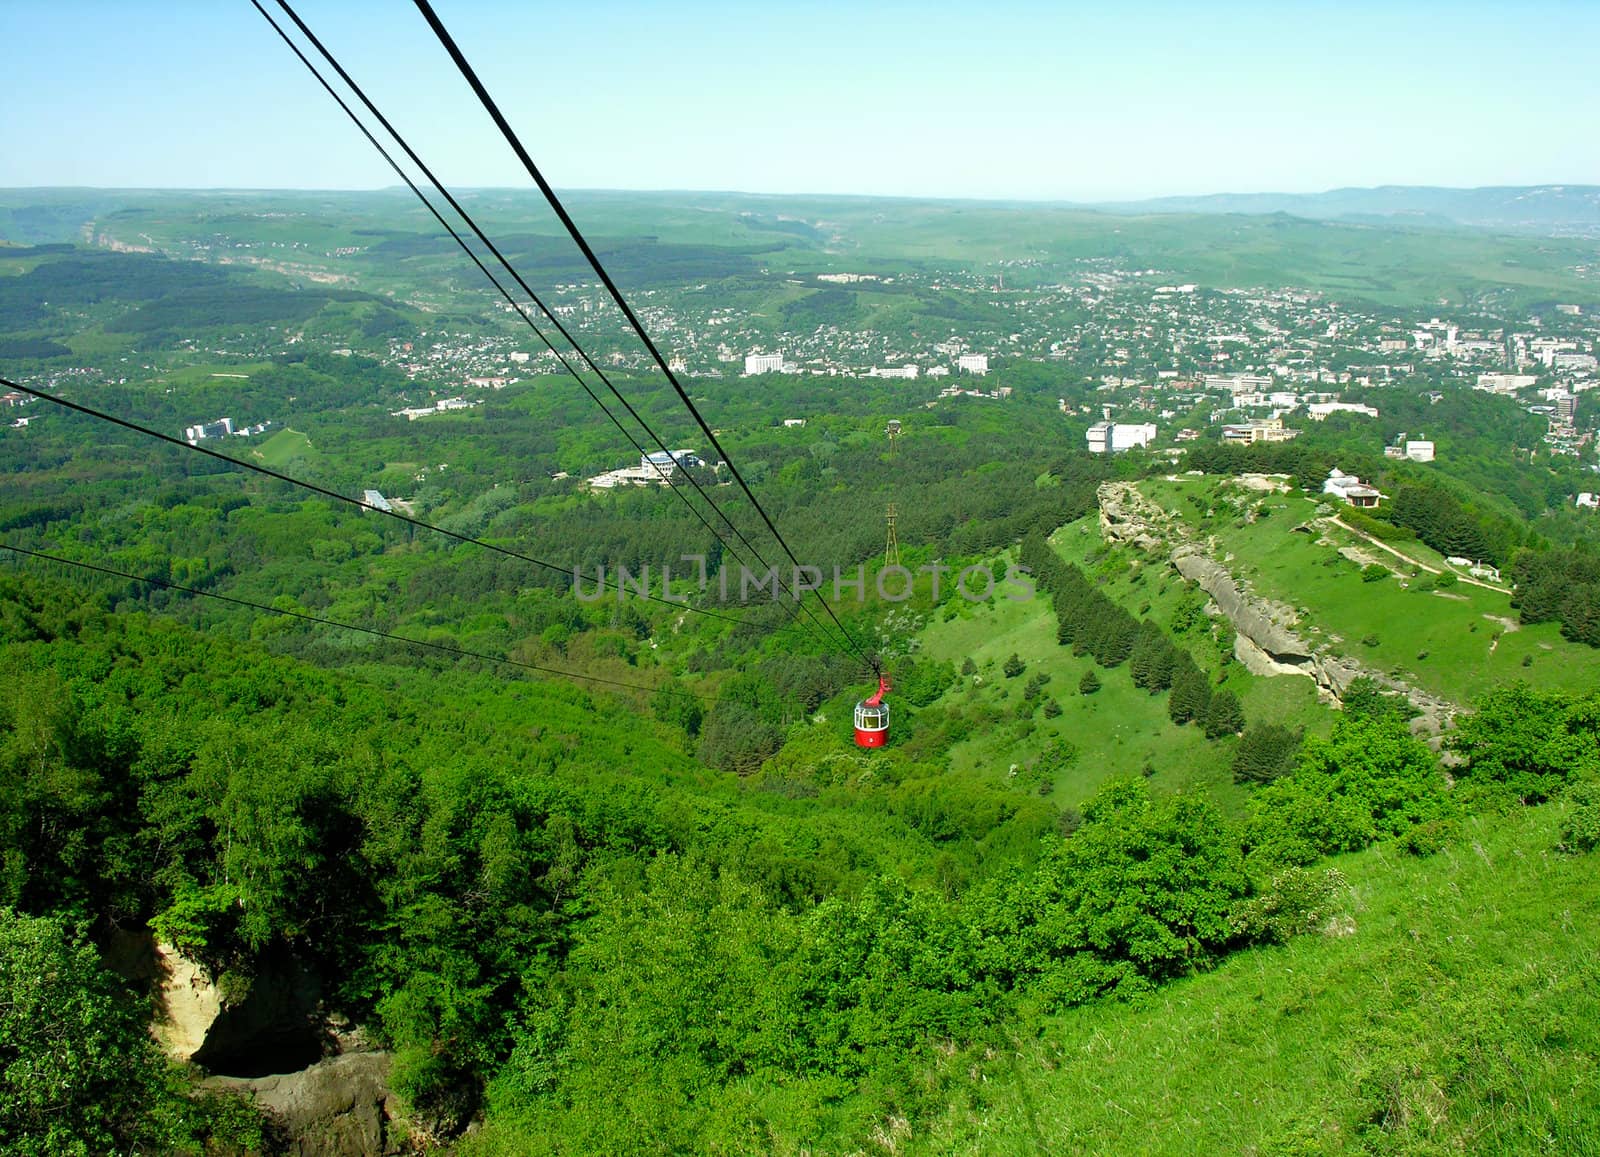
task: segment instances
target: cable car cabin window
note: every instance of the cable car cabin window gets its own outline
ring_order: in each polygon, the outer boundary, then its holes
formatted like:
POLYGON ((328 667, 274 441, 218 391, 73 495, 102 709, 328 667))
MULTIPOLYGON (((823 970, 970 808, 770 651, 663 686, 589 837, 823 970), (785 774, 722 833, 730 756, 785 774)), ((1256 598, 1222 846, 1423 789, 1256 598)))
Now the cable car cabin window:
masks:
POLYGON ((858 745, 865 747, 877 747, 886 745, 889 723, 889 707, 885 704, 870 704, 862 701, 856 705, 854 716, 855 739, 858 745))
POLYGON ((874 706, 869 706, 865 704, 858 704, 855 716, 857 726, 879 729, 887 726, 889 713, 888 705, 874 706))

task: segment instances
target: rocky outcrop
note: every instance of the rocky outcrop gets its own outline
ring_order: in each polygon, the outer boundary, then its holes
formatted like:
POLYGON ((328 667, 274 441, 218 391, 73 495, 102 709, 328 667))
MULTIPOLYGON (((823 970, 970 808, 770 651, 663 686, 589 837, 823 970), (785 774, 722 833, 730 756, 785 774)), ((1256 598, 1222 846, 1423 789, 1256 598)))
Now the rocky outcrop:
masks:
POLYGON ((107 965, 132 980, 148 985, 158 1007, 152 1031, 170 1056, 210 1072, 203 1085, 250 1097, 275 1124, 286 1151, 299 1157, 358 1157, 409 1152, 412 1133, 400 1118, 398 1101, 388 1087, 390 1055, 371 1050, 360 1030, 322 1006, 319 977, 289 951, 267 951, 254 961, 250 980, 217 982, 204 967, 153 936, 147 928, 114 933, 107 948, 107 965))
POLYGON ((154 999, 156 1014, 150 1029, 169 1057, 180 1062, 189 1062, 205 1045, 207 1036, 224 1009, 218 987, 203 966, 183 955, 174 947, 157 939, 148 927, 112 930, 105 948, 105 962, 109 968, 126 979, 146 988, 154 999))
POLYGON ((1364 677, 1406 698, 1419 713, 1413 724, 1414 731, 1438 734, 1460 709, 1458 705, 1319 645, 1315 647, 1295 630, 1299 618, 1292 607, 1257 596, 1241 585, 1226 566, 1186 534, 1180 522, 1146 499, 1132 483, 1106 483, 1099 488, 1101 534, 1109 541, 1134 544, 1149 553, 1166 554, 1168 562, 1187 580, 1204 589, 1219 613, 1235 627, 1235 655, 1250 672, 1261 676, 1298 675, 1311 678, 1329 701, 1340 702, 1351 682, 1364 677))
POLYGON ((1155 552, 1165 543, 1172 516, 1145 498, 1131 482, 1107 482, 1098 487, 1097 494, 1102 535, 1107 541, 1131 543, 1148 552, 1155 552))
POLYGON ((1193 543, 1185 543, 1174 549, 1170 556, 1171 565, 1186 579, 1199 585, 1234 626, 1235 630, 1279 664, 1291 670, 1299 670, 1311 656, 1309 647, 1289 629, 1298 619, 1292 608, 1244 593, 1226 568, 1193 543))
POLYGON ((213 977, 205 967, 170 945, 155 938, 148 929, 117 932, 107 949, 107 964, 126 978, 148 986, 157 1008, 151 1031, 175 1061, 193 1063, 211 1072, 250 1077, 291 1071, 305 1067, 344 1047, 332 1019, 321 1003, 322 992, 319 978, 289 951, 267 951, 253 962, 253 974, 246 980, 213 977))
POLYGON ((212 1077, 206 1086, 247 1096, 271 1118, 287 1141, 287 1152, 295 1157, 379 1157, 413 1151, 398 1101, 389 1088, 390 1055, 382 1052, 355 1052, 333 1057, 293 1073, 252 1078, 212 1077))
POLYGON ((311 1065, 340 1048, 330 1031, 328 1013, 322 1004, 322 986, 318 975, 290 952, 268 950, 253 960, 253 973, 246 983, 225 985, 223 1005, 205 1032, 204 1041, 189 1059, 211 1072, 249 1078, 289 1072, 311 1065))
POLYGON ((203 968, 168 944, 156 942, 152 944, 159 980, 159 1014, 154 1026, 155 1035, 167 1053, 178 1061, 189 1061, 204 1048, 209 1032, 224 1010, 218 988, 203 968))

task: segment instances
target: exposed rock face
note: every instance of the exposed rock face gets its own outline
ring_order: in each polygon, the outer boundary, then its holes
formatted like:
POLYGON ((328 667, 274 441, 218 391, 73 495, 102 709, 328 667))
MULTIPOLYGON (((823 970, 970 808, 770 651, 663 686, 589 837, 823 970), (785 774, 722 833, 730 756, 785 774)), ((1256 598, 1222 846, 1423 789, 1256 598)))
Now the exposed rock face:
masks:
POLYGON ((213 1072, 204 1085, 248 1096, 275 1121, 290 1153, 302 1157, 361 1157, 409 1152, 411 1132, 400 1119, 398 1101, 388 1088, 390 1055, 370 1050, 359 1031, 322 1007, 319 979, 289 952, 268 952, 258 960, 246 994, 231 1005, 205 968, 143 930, 115 934, 108 950, 106 963, 124 976, 149 984, 160 1008, 152 1030, 170 1056, 213 1072))
POLYGON ((275 1120, 289 1140, 288 1152, 296 1157, 373 1157, 410 1152, 409 1133, 401 1119, 398 1102, 388 1086, 391 1057, 385 1052, 356 1052, 333 1057, 294 1073, 253 1078, 215 1077, 205 1082, 208 1086, 249 1096, 275 1120))
POLYGON ((1212 599, 1233 625, 1237 633, 1289 671, 1305 673, 1302 668, 1311 658, 1311 648, 1288 628, 1297 620, 1292 608, 1248 595, 1241 590, 1226 567, 1206 555, 1200 547, 1186 542, 1173 550, 1170 561, 1184 578, 1199 585, 1212 599))
POLYGON ((1170 517, 1164 510, 1146 500, 1133 483, 1109 482, 1101 485, 1097 490, 1102 536, 1112 542, 1130 542, 1148 552, 1154 552, 1164 544, 1170 517))
POLYGON ((160 1015, 154 1027, 155 1035, 169 1055, 180 1061, 190 1061, 205 1047, 208 1033, 223 1011, 218 989, 203 968, 163 942, 154 942, 152 947, 160 986, 160 1015))
POLYGON ((116 935, 108 952, 107 965, 126 977, 149 985, 159 1008, 151 1030, 173 1060, 193 1063, 211 1071, 238 1076, 258 1076, 300 1069, 343 1047, 328 1025, 317 977, 289 953, 268 953, 258 960, 247 992, 230 1003, 206 968, 144 930, 116 935))
POLYGON ((269 951, 255 961, 255 971, 245 995, 231 1003, 225 1000, 206 1031, 202 1044, 189 1059, 213 1073, 250 1077, 291 1072, 313 1064, 338 1049, 327 1028, 320 979, 290 953, 269 951))
POLYGON ((1358 660, 1313 646, 1293 630, 1299 618, 1291 607, 1256 596, 1240 586, 1226 566, 1211 557, 1204 547, 1190 540, 1173 517, 1143 497, 1131 482, 1102 484, 1098 492, 1102 533, 1109 541, 1131 543, 1150 553, 1167 553, 1169 562, 1184 578, 1199 585, 1236 630, 1235 655, 1252 673, 1263 676, 1300 675, 1312 678, 1329 701, 1340 702, 1347 687, 1358 678, 1369 678, 1385 689, 1403 695, 1421 713, 1413 722, 1413 731, 1438 734, 1460 710, 1458 705, 1363 665, 1358 660))
POLYGON ((202 966, 182 955, 176 948, 158 940, 149 928, 119 929, 112 932, 104 954, 107 967, 129 980, 146 987, 155 998, 158 1012, 150 1029, 167 1054, 178 1062, 188 1062, 204 1047, 208 1033, 224 1009, 219 990, 202 966))

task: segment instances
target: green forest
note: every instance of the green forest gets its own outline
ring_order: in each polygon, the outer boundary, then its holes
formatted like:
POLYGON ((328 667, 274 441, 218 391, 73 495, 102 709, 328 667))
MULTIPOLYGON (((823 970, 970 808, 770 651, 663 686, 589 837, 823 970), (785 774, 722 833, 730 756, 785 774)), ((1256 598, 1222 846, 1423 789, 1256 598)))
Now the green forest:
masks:
MULTIPOLYGON (((840 725, 793 722, 786 735, 809 754, 738 777, 707 770, 692 757, 696 712, 670 693, 644 707, 555 684, 364 662, 332 672, 131 611, 64 583, 12 576, 4 587, 5 936, 8 940, 5 1097, 0 1124, 12 1152, 94 1152, 107 1145, 241 1152, 266 1134, 237 1107, 188 1096, 142 1034, 136 996, 116 986, 84 943, 98 928, 144 924, 204 964, 236 1001, 284 953, 319 974, 331 1003, 363 1022, 396 1054, 394 1085, 414 1111, 446 1134, 487 1113, 467 1152, 630 1152, 645 1138, 663 1150, 854 1149, 882 1119, 937 1116, 961 1075, 944 1050, 963 1052, 981 1075, 994 1049, 1071 1008, 1108 1001, 1140 1006, 1235 955, 1317 932, 1349 902, 1330 858, 1382 844, 1396 855, 1435 858, 1460 845, 1474 821, 1557 800, 1566 820, 1546 855, 1587 855, 1600 839, 1596 702, 1514 686, 1480 704, 1452 739, 1454 787, 1382 695, 1291 754, 1249 762, 1245 816, 1231 820, 1203 797, 1156 794, 1137 776, 1109 781, 1079 811, 1015 790, 952 779, 900 746, 862 775, 824 771, 849 742, 840 725), (49 1008, 59 1047, 37 1052, 28 1008, 49 1008)), ((1547 1119, 1575 1148, 1592 1143, 1597 1090, 1589 1077, 1547 1119)), ((785 705, 773 683, 754 672, 711 709, 741 704, 740 729, 785 705)), ((1593 962, 1570 979, 1595 998, 1593 962)), ((1535 1123, 1502 1122, 1508 1144, 1535 1123)), ((1570 1025, 1592 1049, 1592 1018, 1570 1025)))
MULTIPOLYGON (((618 360, 609 380, 668 445, 704 456, 670 487, 585 484, 657 447, 623 439, 574 381, 537 364, 491 386, 459 350, 510 352, 509 322, 452 288, 450 307, 388 286, 430 282, 445 252, 399 209, 307 223, 259 220, 220 200, 213 225, 357 244, 383 276, 331 284, 263 268, 84 249, 56 241, 71 204, 6 210, 35 245, 0 248, 0 371, 23 386, 0 446, 0 1152, 291 1154, 301 1142, 240 1083, 306 1070, 354 1040, 383 1057, 402 1144, 478 1157, 512 1153, 1600 1153, 1600 956, 1594 940, 1600 831, 1600 537, 1570 506, 1591 472, 1536 446, 1543 419, 1426 367, 1407 385, 1352 386, 1383 418, 1331 417, 1284 443, 1223 444, 1203 403, 1161 422, 1205 436, 1116 455, 1088 454, 1083 431, 1107 403, 1098 347, 1043 361, 999 356, 982 390, 942 392, 940 382, 780 373, 687 378, 727 457, 720 463, 661 375, 618 360), (1126 484, 1261 595, 1296 599, 1300 625, 1366 672, 1331 692, 1254 667, 1217 601, 1157 551, 1102 534, 1106 484, 1126 484), (161 1046, 162 985, 126 960, 130 943, 190 961, 218 1000, 220 1030, 183 1062, 161 1046), (1381 509, 1343 512, 1335 542, 1322 482, 1336 465, 1382 488, 1381 509), (892 737, 881 751, 856 746, 851 711, 889 675, 892 737), (1435 463, 1385 456, 1384 445, 1426 427, 1442 451, 1435 463), (180 432, 225 416, 256 432, 181 445, 180 432), (1441 562, 1454 554, 1501 568, 1504 582, 1470 584, 1441 562), (1413 689, 1453 699, 1442 731, 1422 727, 1413 689), (885 585, 889 504, 903 577, 885 585), (792 598, 804 565, 826 577, 820 597, 792 598), (407 417, 458 391, 472 405, 407 417), (739 567, 779 581, 742 590, 739 567)), ((641 296, 698 278, 731 295, 777 258, 819 253, 825 233, 789 216, 629 231, 623 204, 596 247, 641 296)), ((993 299, 909 281, 847 291, 799 277, 770 293, 778 325, 822 334, 895 318, 911 333, 1006 321, 993 299)), ((539 280, 579 275, 549 237, 512 231, 514 259, 539 280)), ((89 207, 116 224, 193 230, 159 195, 139 209, 109 195, 89 207)), ((1295 266, 1314 225, 1257 220, 1250 234, 1288 231, 1295 266)), ((867 232, 897 254, 915 214, 867 232)), ((1201 263, 1210 228, 1188 233, 1177 255, 1201 263)), ((1112 243, 1097 225, 1074 242, 1095 254, 1112 243)), ((1169 221, 1117 244, 1142 253, 1169 221)), ((970 227, 1001 247, 987 210, 970 227)))

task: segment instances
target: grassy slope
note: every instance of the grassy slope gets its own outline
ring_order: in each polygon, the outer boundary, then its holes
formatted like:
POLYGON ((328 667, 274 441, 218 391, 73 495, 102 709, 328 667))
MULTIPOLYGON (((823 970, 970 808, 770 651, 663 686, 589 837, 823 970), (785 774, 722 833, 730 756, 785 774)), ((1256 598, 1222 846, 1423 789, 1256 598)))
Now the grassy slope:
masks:
MULTIPOLYGON (((967 707, 983 702, 1001 707, 1006 722, 983 729, 951 749, 952 770, 1004 776, 1012 763, 1026 762, 1059 736, 1076 746, 1079 757, 1057 777, 1055 798, 1062 804, 1078 804, 1089 798, 1108 777, 1155 768, 1154 784, 1162 790, 1208 790, 1230 813, 1240 810, 1243 798, 1228 774, 1235 740, 1207 741, 1196 726, 1176 727, 1167 716, 1167 695, 1152 695, 1133 685, 1125 665, 1108 671, 1056 643, 1056 617, 1046 596, 1023 603, 999 599, 993 604, 961 604, 966 612, 955 619, 936 619, 922 634, 922 654, 958 664, 970 656, 980 669, 937 705, 967 707), (1029 678, 1040 671, 1051 675, 1043 694, 1061 704, 1062 714, 1054 720, 1035 714, 1036 730, 1019 741, 1011 713, 1029 678), (1006 680, 1000 667, 1013 652, 1028 665, 1024 676, 1006 680), (1093 668, 1103 683, 1093 695, 1078 694, 1079 679, 1093 668)), ((1327 713, 1319 708, 1309 679, 1256 679, 1234 663, 1224 684, 1241 696, 1249 718, 1317 728, 1327 725, 1327 713)), ((1079 528, 1093 526, 1092 518, 1063 529, 1053 540, 1065 556, 1080 562, 1086 549, 1078 545, 1079 528)), ((1172 580, 1164 594, 1153 593, 1151 615, 1163 623, 1182 594, 1182 584, 1172 580)), ((1216 653, 1198 638, 1181 638, 1206 668, 1216 669, 1216 653)), ((1107 592, 1128 603, 1127 583, 1113 581, 1107 592)))
POLYGON ((251 456, 269 466, 280 469, 293 463, 312 459, 316 456, 309 438, 301 432, 285 428, 271 435, 251 449, 251 456))
MULTIPOLYGON (((1298 495, 1247 495, 1219 479, 1144 482, 1144 493, 1180 515, 1199 533, 1215 537, 1218 554, 1261 594, 1300 607, 1305 636, 1464 704, 1495 685, 1521 678, 1542 689, 1583 690, 1600 681, 1600 651, 1564 641, 1553 623, 1507 630, 1517 614, 1504 593, 1461 584, 1445 592, 1407 590, 1397 577, 1374 583, 1362 582, 1357 564, 1338 556, 1338 548, 1358 540, 1338 532, 1329 543, 1291 529, 1311 517, 1318 503, 1298 495), (1264 502, 1268 517, 1244 524, 1228 501, 1264 502), (1202 497, 1207 517, 1186 500, 1190 494, 1202 497)), ((1073 743, 1080 755, 1056 778, 1055 797, 1061 804, 1080 804, 1111 776, 1155 768, 1154 784, 1168 790, 1209 789, 1232 814, 1240 812, 1243 797, 1227 773, 1235 740, 1206 741, 1196 728, 1171 725, 1165 695, 1152 696, 1133 686, 1125 666, 1107 672, 1055 642, 1056 621, 1046 598, 964 605, 956 618, 935 617, 921 636, 923 654, 958 664, 970 656, 980 669, 935 705, 969 708, 985 703, 999 708, 1002 720, 952 747, 952 770, 1003 778, 1013 763, 1026 763, 1059 736, 1073 743), (1029 677, 1042 670, 1051 676, 1044 692, 1064 709, 1054 720, 1035 714, 1032 733, 1020 737, 1011 713, 1029 677), (1014 652, 1028 665, 1024 677, 1005 679, 1000 666, 1014 652), (1077 693, 1079 679, 1094 668, 1103 687, 1091 697, 1077 693)), ((1062 527, 1051 539, 1056 550, 1099 580, 1102 590, 1130 611, 1170 627, 1179 605, 1195 591, 1164 565, 1149 563, 1131 548, 1105 553, 1095 515, 1062 527)), ((1238 662, 1224 666, 1214 641, 1204 628, 1173 637, 1240 698, 1248 719, 1323 732, 1333 722, 1308 678, 1251 676, 1238 662)), ((1435 559, 1426 547, 1414 547, 1415 554, 1435 559)))
MULTIPOLYGON (((1294 493, 1264 499, 1268 517, 1245 525, 1226 501, 1241 492, 1215 479, 1182 479, 1142 483, 1142 492, 1182 517, 1200 535, 1214 536, 1216 557, 1233 556, 1228 566, 1258 593, 1302 609, 1301 633, 1311 641, 1330 641, 1336 650, 1459 702, 1467 703, 1490 688, 1519 678, 1545 689, 1583 690, 1600 680, 1600 650, 1562 640, 1556 623, 1519 627, 1508 595, 1461 583, 1445 592, 1409 590, 1396 577, 1373 583, 1362 582, 1356 564, 1338 557, 1338 546, 1358 543, 1356 538, 1336 531, 1329 544, 1292 529, 1312 517, 1319 502, 1294 493), (1207 518, 1187 499, 1195 494, 1212 513, 1207 518)), ((1433 552, 1399 543, 1400 549, 1434 560, 1433 552)), ((1405 569, 1398 560, 1368 546, 1369 554, 1405 569)))
POLYGON ((1310 679, 1255 677, 1237 662, 1225 662, 1225 655, 1210 624, 1186 633, 1172 631, 1174 617, 1184 600, 1207 601, 1201 593, 1164 565, 1148 566, 1135 552, 1124 550, 1099 557, 1104 546, 1096 515, 1091 515, 1059 530, 1051 540, 1058 553, 1097 578, 1104 593, 1140 617, 1150 617, 1167 629, 1177 644, 1190 652, 1202 668, 1219 676, 1218 686, 1238 694, 1250 721, 1278 723, 1313 731, 1326 731, 1332 719, 1319 702, 1310 679))
POLYGON ((1595 932, 1600 914, 1600 876, 1595 857, 1555 853, 1560 804, 1510 817, 1472 821, 1463 841, 1424 861, 1381 847, 1335 861, 1348 880, 1342 935, 1321 935, 1236 955, 1214 973, 1172 984, 1141 1005, 1097 1005, 1065 1013, 991 1063, 941 1121, 901 1151, 944 1154, 1145 1153, 1152 1154, 1523 1153, 1600 1154, 1600 959, 1595 932))
POLYGON ((1176 728, 1167 717, 1164 697, 1153 697, 1133 686, 1125 670, 1099 671, 1103 688, 1090 697, 1076 691, 1082 674, 1095 666, 1089 657, 1076 657, 1055 641, 1056 619, 1044 598, 1028 603, 1002 603, 950 622, 934 624, 923 637, 923 653, 958 663, 970 655, 979 666, 978 675, 940 701, 944 705, 988 702, 1001 706, 1008 720, 1029 676, 1044 670, 1052 676, 1044 694, 1062 704, 1063 714, 1052 720, 1036 716, 1039 725, 1030 737, 1017 742, 1012 724, 982 730, 951 749, 952 770, 1005 774, 1012 763, 1026 762, 1057 737, 1064 737, 1078 749, 1078 758, 1057 777, 1055 798, 1063 804, 1082 804, 1109 776, 1136 773, 1148 763, 1156 767, 1160 786, 1175 787, 1201 782, 1227 794, 1226 757, 1194 728, 1176 728), (1028 664, 1027 675, 1006 680, 1000 666, 1014 652, 1028 664))

